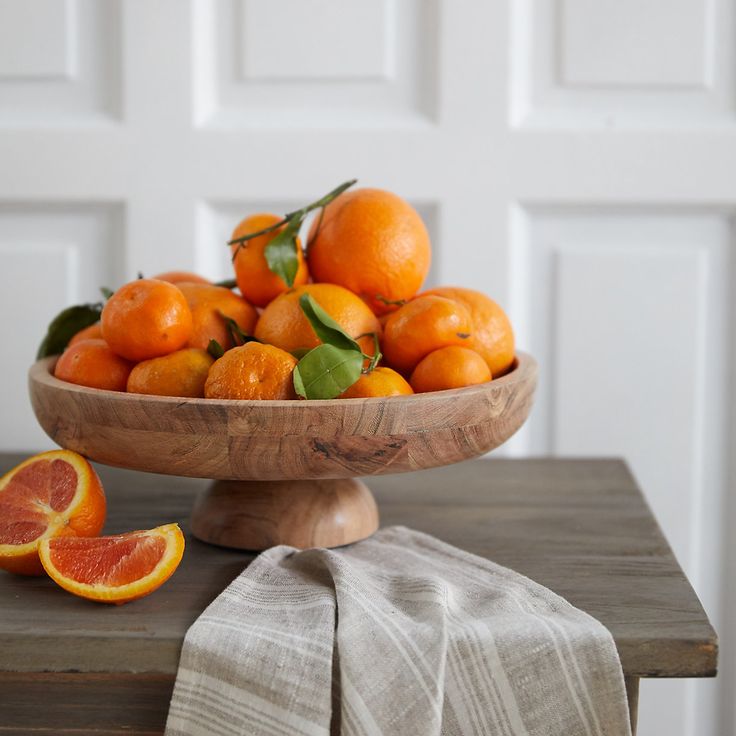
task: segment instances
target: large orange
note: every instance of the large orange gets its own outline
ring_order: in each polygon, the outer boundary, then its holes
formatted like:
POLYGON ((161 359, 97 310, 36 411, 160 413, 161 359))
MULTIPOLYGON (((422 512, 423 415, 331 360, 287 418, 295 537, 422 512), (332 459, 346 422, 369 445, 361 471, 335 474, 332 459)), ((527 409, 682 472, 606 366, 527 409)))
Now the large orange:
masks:
MULTIPOLYGON (((235 245, 231 246, 232 253, 236 254, 233 263, 238 287, 243 296, 258 307, 264 307, 277 296, 289 288, 282 278, 270 270, 264 254, 266 246, 284 227, 249 240, 240 246, 235 245)), ((277 223, 284 218, 267 212, 246 217, 235 229, 231 239, 236 239, 248 234, 260 231, 277 223)), ((297 238, 297 249, 298 267, 293 286, 305 284, 310 278, 299 240, 297 238)))
POLYGON ((186 348, 170 354, 138 363, 131 372, 127 382, 127 391, 133 393, 169 396, 204 398, 204 386, 211 366, 214 360, 210 354, 203 350, 195 348, 186 348))
POLYGON ((38 555, 38 547, 41 540, 62 536, 93 536, 99 534, 105 522, 106 500, 102 485, 95 471, 85 458, 69 450, 54 450, 30 457, 0 478, 0 568, 27 575, 41 575, 43 571, 38 555))
POLYGON ((274 345, 288 352, 313 348, 321 343, 302 310, 299 300, 302 294, 310 294, 319 305, 353 338, 360 338, 358 342, 366 354, 372 355, 374 350, 374 341, 369 333, 381 334, 381 328, 378 320, 367 305, 353 293, 338 285, 321 283, 301 286, 278 297, 262 312, 255 329, 255 335, 260 341, 274 345))
POLYGON ((82 538, 59 538, 43 540, 39 547, 40 560, 49 576, 64 589, 78 596, 103 603, 122 604, 150 594, 164 583, 176 570, 182 558, 185 545, 184 537, 177 524, 168 524, 154 529, 104 537, 82 538))
POLYGON ((84 339, 69 345, 57 361, 54 372, 55 378, 75 384, 100 389, 118 391, 125 391, 129 374, 133 367, 133 363, 121 357, 110 349, 106 342, 102 339, 84 339))
POLYGON ((183 293, 174 285, 168 282, 151 279, 138 279, 122 286, 106 302, 101 315, 102 330, 104 338, 112 349, 121 356, 130 360, 139 361, 168 354, 185 346, 192 333, 192 314, 183 293))
POLYGON ((205 386, 205 397, 213 399, 270 400, 297 399, 293 383, 293 371, 298 361, 291 354, 271 345, 250 342, 228 351, 211 366, 205 386))
POLYGON ((421 360, 412 373, 410 381, 412 388, 417 392, 425 392, 459 388, 491 381, 491 372, 483 358, 475 351, 465 347, 453 345, 438 349, 430 353, 421 360))
POLYGON ((192 333, 187 343, 188 347, 206 350, 211 339, 215 339, 226 351, 235 344, 223 318, 224 315, 235 321, 244 333, 252 334, 258 315, 256 310, 248 301, 226 288, 207 284, 183 282, 176 284, 185 297, 192 313, 192 333))
POLYGON ((382 345, 384 358, 389 366, 408 376, 422 358, 434 350, 450 345, 469 345, 473 331, 473 324, 468 308, 456 301, 436 295, 419 296, 390 315, 385 325, 382 345))
POLYGON ((399 196, 379 189, 358 189, 344 193, 326 207, 321 224, 318 217, 313 227, 308 247, 308 261, 311 274, 315 281, 339 284, 362 296, 378 315, 393 309, 383 301, 409 300, 417 293, 428 273, 431 260, 430 242, 427 230, 421 218, 411 205, 399 196))
POLYGON ((474 330, 471 342, 468 346, 480 354, 486 362, 494 378, 500 377, 510 369, 513 363, 515 354, 515 343, 513 329, 505 312, 494 300, 482 293, 471 289, 459 287, 437 287, 422 293, 437 295, 455 300, 467 307, 473 320, 474 330))

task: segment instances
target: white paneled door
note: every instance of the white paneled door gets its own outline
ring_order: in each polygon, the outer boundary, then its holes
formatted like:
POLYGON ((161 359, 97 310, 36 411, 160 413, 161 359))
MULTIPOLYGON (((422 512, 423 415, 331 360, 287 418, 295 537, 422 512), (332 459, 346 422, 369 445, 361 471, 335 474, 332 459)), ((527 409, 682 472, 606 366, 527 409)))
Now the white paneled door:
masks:
POLYGON ((227 275, 226 235, 241 215, 258 209, 286 211, 349 178, 396 191, 413 201, 428 222, 435 253, 432 281, 482 288, 509 308, 521 345, 540 359, 542 385, 530 424, 508 447, 509 454, 625 455, 722 636, 721 675, 716 681, 644 683, 640 733, 646 736, 729 736, 734 733, 736 593, 728 583, 736 568, 732 529, 736 508, 728 493, 734 451, 734 214, 736 210, 736 15, 732 0, 233 0, 0 0, 0 343, 3 347, 1 449, 26 450, 48 447, 25 397, 25 374, 49 317, 68 303, 97 299, 97 287, 175 267, 197 269, 214 278, 227 275))

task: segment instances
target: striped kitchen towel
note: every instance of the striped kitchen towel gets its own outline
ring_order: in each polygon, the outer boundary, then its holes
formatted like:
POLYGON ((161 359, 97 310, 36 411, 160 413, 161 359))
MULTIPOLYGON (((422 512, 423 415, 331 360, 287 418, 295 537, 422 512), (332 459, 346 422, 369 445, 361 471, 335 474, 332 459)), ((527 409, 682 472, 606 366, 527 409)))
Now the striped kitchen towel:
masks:
POLYGON ((405 527, 392 527, 347 548, 298 550, 280 545, 261 554, 203 613, 186 634, 166 729, 167 736, 257 734, 267 736, 326 736, 330 734, 423 736, 466 734, 510 736, 629 736, 630 728, 622 671, 612 636, 601 624, 549 590, 512 571, 405 527))

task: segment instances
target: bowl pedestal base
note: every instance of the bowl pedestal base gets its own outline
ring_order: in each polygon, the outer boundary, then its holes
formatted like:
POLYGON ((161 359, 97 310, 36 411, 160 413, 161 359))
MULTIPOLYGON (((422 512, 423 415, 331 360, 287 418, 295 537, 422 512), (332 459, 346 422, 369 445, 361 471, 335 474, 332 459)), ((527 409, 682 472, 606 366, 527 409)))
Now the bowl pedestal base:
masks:
POLYGON ((320 547, 337 547, 364 539, 376 531, 379 523, 378 510, 372 494, 365 484, 356 479, 334 479, 269 481, 216 481, 198 496, 191 515, 191 527, 193 535, 203 541, 220 546, 248 550, 263 550, 275 545, 284 544, 299 548, 320 547))

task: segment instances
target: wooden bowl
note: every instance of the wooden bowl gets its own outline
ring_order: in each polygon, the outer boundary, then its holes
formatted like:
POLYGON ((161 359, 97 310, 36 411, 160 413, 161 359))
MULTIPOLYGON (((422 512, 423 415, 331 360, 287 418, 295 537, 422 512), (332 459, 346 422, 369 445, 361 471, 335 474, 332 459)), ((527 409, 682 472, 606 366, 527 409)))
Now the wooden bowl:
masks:
POLYGON ((218 479, 230 483, 216 484, 196 505, 192 520, 194 534, 207 541, 254 550, 285 541, 301 547, 328 540, 343 544, 369 535, 378 525, 371 493, 354 476, 405 472, 458 462, 485 453, 503 443, 522 426, 531 408, 537 377, 537 366, 533 357, 520 352, 513 368, 505 377, 468 388, 398 397, 317 401, 249 401, 196 399, 150 396, 92 389, 60 381, 52 375, 55 357, 35 362, 28 375, 32 407, 42 428, 57 444, 105 464, 158 473, 218 479), (260 498, 259 514, 269 514, 271 531, 261 529, 261 536, 245 535, 236 520, 244 514, 252 518, 255 499, 260 498), (306 531, 305 510, 313 507, 312 532, 306 531), (357 522, 356 514, 368 523, 336 524, 335 515, 357 522), (282 528, 295 525, 302 527, 303 535, 286 534, 282 528), (288 509, 293 510, 293 522, 283 521, 288 509))

